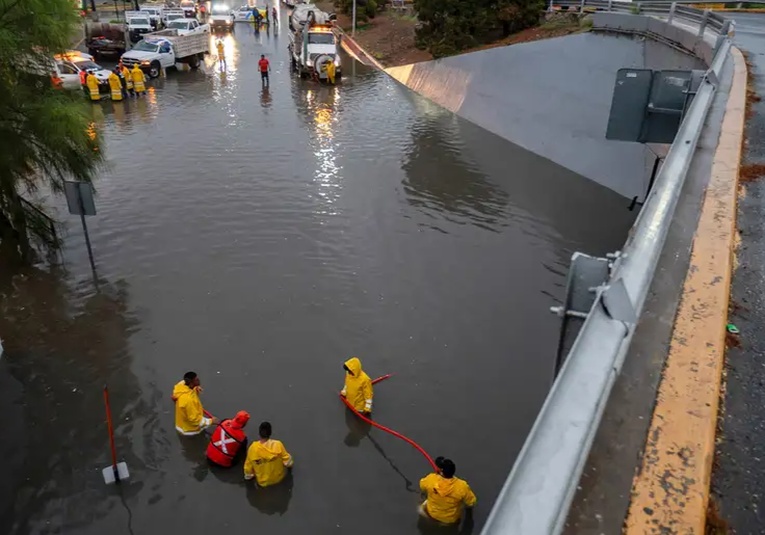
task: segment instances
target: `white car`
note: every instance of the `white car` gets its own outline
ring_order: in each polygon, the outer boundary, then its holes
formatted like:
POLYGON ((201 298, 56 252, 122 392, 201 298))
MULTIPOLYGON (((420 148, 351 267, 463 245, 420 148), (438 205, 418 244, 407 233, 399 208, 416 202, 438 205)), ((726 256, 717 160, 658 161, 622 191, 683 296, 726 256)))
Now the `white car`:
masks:
POLYGON ((234 20, 238 22, 247 22, 253 20, 252 11, 253 8, 245 5, 237 9, 234 13, 234 20))
POLYGON ((80 71, 93 72, 98 80, 101 88, 108 87, 108 79, 111 72, 105 69, 88 58, 83 56, 76 56, 62 55, 54 57, 54 59, 65 89, 78 89, 81 87, 80 80, 80 71))
POLYGON ((210 33, 210 28, 209 24, 200 24, 197 19, 183 18, 185 19, 176 19, 167 23, 167 29, 173 29, 177 31, 178 35, 185 35, 199 33, 210 33))

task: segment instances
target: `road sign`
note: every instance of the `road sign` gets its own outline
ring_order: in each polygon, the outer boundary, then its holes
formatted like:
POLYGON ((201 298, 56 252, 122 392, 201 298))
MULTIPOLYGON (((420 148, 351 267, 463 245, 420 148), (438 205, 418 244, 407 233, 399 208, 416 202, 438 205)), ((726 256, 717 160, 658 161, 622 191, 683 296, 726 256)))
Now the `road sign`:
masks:
POLYGON ((94 192, 91 184, 83 182, 69 181, 65 181, 64 186, 64 191, 67 201, 69 212, 73 215, 83 215, 92 216, 96 215, 96 210, 94 202, 94 192))
POLYGON ((620 69, 617 74, 606 135, 607 139, 645 143, 672 143, 676 135, 683 117, 704 77, 704 71, 694 70, 677 70, 655 71, 648 69, 620 69))
POLYGON ((70 214, 80 216, 84 232, 88 254, 92 270, 95 275, 95 265, 88 231, 85 219, 86 215, 91 216, 96 215, 96 211, 93 194, 94 195, 93 187, 90 183, 74 181, 64 181, 64 190, 70 214))

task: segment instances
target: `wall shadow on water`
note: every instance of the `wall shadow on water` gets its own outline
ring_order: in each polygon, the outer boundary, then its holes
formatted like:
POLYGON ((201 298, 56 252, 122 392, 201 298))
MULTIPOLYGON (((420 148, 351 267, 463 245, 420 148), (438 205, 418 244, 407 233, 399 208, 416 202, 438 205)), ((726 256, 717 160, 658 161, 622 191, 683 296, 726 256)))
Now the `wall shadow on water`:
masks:
MULTIPOLYGON (((572 243, 576 246, 588 247, 591 253, 602 253, 623 243, 637 213, 627 210, 629 201, 617 193, 555 163, 520 147, 442 109, 436 113, 420 113, 411 132, 413 142, 402 165, 406 178, 403 185, 409 203, 434 220, 433 228, 440 230, 437 223, 440 218, 453 222, 471 224, 493 232, 508 226, 518 227, 524 234, 541 239, 572 243), (592 251, 592 243, 603 244, 602 250, 592 251)), ((435 106, 416 97, 418 107, 431 108, 435 106)), ((562 259, 567 264, 572 250, 566 248, 562 259)))
POLYGON ((6 438, 1 442, 0 453, 9 461, 0 480, 0 532, 9 534, 74 532, 118 507, 126 509, 125 520, 129 530, 130 512, 124 500, 135 496, 144 486, 134 477, 119 486, 105 486, 101 471, 110 461, 102 387, 109 383, 119 457, 127 461, 133 476, 143 468, 142 462, 133 456, 129 439, 135 417, 147 411, 137 398, 138 382, 129 369, 130 359, 127 340, 138 324, 128 313, 126 284, 100 281, 95 292, 92 280, 79 289, 70 289, 66 283, 66 274, 59 270, 47 271, 31 268, 12 276, 6 273, 0 276, 0 327, 6 351, 0 363, 0 385, 12 385, 0 392, 6 438))

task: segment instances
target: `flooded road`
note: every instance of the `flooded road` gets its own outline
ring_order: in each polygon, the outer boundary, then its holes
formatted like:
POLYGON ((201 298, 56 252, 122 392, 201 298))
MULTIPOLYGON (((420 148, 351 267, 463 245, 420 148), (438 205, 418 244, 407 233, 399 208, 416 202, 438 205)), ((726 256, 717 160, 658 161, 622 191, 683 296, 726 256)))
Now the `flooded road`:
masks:
POLYGON ((599 255, 622 245, 633 216, 618 195, 462 120, 345 57, 343 83, 334 89, 299 80, 288 72, 286 34, 259 33, 243 23, 227 41, 228 71, 220 73, 213 57, 197 72, 174 72, 154 83, 146 99, 93 107, 106 141, 108 163, 96 185, 98 215, 88 220, 98 270, 92 277, 78 218, 66 214, 63 199, 56 202, 68 227, 63 266, 51 272, 35 269, 0 283, 0 331, 8 351, 0 362, 0 388, 6 432, 0 451, 11 466, 0 486, 0 533, 148 534, 168 531, 291 534, 414 534, 434 531, 417 520, 418 480, 428 472, 427 462, 411 447, 375 430, 366 435, 336 397, 343 380, 342 362, 357 354, 369 375, 396 374, 375 388, 375 419, 417 440, 432 455, 451 456, 478 496, 473 533, 478 533, 550 386, 559 322, 547 309, 560 302, 570 255, 576 249, 599 255), (251 412, 250 438, 265 419, 296 459, 291 483, 270 493, 243 484, 240 466, 228 472, 210 469, 204 461, 205 438, 179 439, 173 427, 172 385, 189 369, 201 375, 205 408, 224 418, 243 408, 251 412), (108 382, 117 424, 117 447, 132 476, 121 488, 104 486, 100 470, 110 462, 101 391, 108 382), (271 90, 262 90, 256 63, 262 52, 272 61, 271 90))

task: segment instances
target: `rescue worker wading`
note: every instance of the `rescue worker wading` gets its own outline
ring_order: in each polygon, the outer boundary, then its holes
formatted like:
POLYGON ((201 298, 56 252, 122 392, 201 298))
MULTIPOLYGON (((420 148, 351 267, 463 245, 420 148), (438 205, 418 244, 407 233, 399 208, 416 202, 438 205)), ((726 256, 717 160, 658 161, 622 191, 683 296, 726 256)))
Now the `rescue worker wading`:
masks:
POLYGON ((135 93, 138 98, 140 95, 146 91, 145 84, 145 77, 143 72, 138 66, 136 63, 130 71, 135 93))
POLYGON ((356 410, 363 413, 371 413, 372 409, 373 395, 373 389, 371 379, 362 369, 360 360, 356 357, 351 357, 343 366, 346 372, 345 384, 340 394, 345 397, 356 410))
POLYGON ((119 66, 120 71, 126 84, 126 89, 128 94, 131 95, 133 94, 133 84, 131 71, 120 61, 119 66))
MULTIPOLYGON (((122 83, 119 77, 115 72, 111 72, 108 78, 108 82, 110 87, 112 101, 121 101, 123 98, 123 90, 122 83)), ((117 68, 114 69, 117 70, 117 68)))
POLYGON ((199 378, 195 372, 188 372, 184 375, 184 379, 174 386, 172 398, 175 403, 175 419, 176 429, 181 435, 192 436, 198 434, 211 425, 219 422, 216 418, 209 418, 205 417, 203 407, 199 395, 201 388, 199 378))
POLYGON ((207 448, 206 455, 210 462, 222 467, 230 467, 236 462, 236 458, 239 453, 245 451, 247 440, 247 436, 243 430, 251 416, 245 411, 239 411, 236 415, 234 419, 225 419, 218 425, 213 433, 209 444, 207 448))
POLYGON ((255 478, 258 485, 264 487, 274 485, 282 481, 287 473, 287 469, 293 467, 293 459, 287 451, 281 441, 271 439, 272 429, 270 422, 262 422, 259 427, 259 433, 260 439, 249 446, 246 460, 244 464, 244 479, 249 480, 255 478))
POLYGON ((94 72, 89 72, 86 78, 86 82, 89 92, 90 98, 92 101, 96 101, 100 100, 99 83, 97 77, 92 73, 94 72))
POLYGON ((455 477, 456 467, 452 460, 438 457, 435 462, 439 469, 438 473, 432 473, 420 480, 420 489, 428 498, 422 503, 419 509, 420 514, 444 524, 456 524, 461 520, 463 508, 471 508, 476 504, 477 498, 465 481, 455 477))

